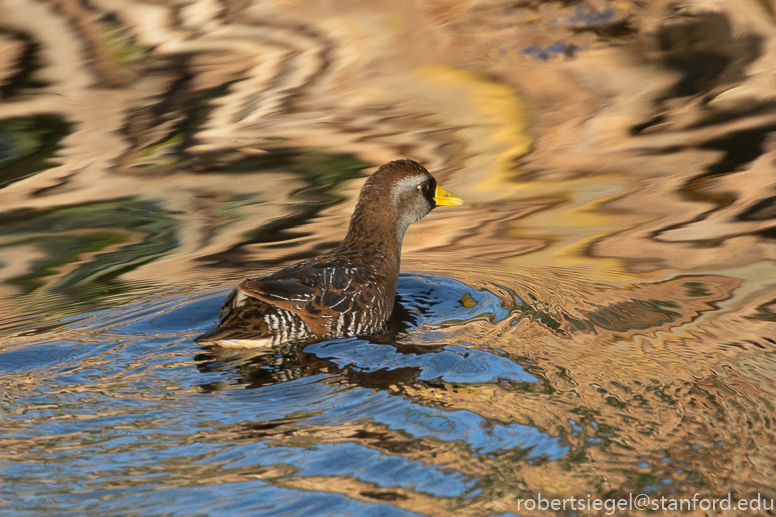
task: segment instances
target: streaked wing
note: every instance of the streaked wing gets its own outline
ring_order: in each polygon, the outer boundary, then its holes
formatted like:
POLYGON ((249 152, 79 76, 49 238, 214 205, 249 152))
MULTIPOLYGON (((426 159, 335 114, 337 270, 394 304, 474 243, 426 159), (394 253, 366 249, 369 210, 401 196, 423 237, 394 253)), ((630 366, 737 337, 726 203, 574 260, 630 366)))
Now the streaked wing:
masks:
POLYGON ((315 297, 316 289, 293 278, 279 279, 269 277, 258 279, 249 279, 242 282, 236 290, 237 306, 247 297, 255 298, 277 307, 293 311, 299 310, 303 305, 315 297))

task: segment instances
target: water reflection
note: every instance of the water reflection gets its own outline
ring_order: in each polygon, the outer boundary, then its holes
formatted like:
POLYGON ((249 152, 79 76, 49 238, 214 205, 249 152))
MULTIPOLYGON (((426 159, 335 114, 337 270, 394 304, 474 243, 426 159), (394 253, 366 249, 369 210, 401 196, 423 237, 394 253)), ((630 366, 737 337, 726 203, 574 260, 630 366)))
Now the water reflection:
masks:
POLYGON ((51 159, 59 147, 59 140, 71 131, 69 125, 59 117, 54 115, 39 115, 27 118, 7 118, 0 121, 0 162, 3 166, 0 175, 0 189, 14 182, 47 169, 54 166, 51 159))
POLYGON ((3 515, 199 514, 228 514, 503 515, 516 512, 515 498, 695 494, 705 497, 776 497, 773 409, 776 398, 774 175, 773 12, 758 1, 687 5, 635 2, 471 2, 447 0, 402 5, 276 2, 32 2, 6 0, 0 8, 0 232, 0 471, 3 515), (403 271, 394 318, 384 335, 254 351, 201 348, 191 340, 213 326, 221 302, 235 283, 329 249, 343 237, 361 185, 374 166, 399 157, 418 159, 468 202, 460 212, 434 213, 410 229, 403 244, 403 271))

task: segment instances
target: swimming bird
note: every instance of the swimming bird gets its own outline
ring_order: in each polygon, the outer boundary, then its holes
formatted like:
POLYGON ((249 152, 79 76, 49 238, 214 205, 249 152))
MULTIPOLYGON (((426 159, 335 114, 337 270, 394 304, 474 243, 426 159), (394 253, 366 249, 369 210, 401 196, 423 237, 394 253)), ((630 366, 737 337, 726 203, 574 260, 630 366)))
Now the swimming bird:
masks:
POLYGON ((369 177, 362 188, 344 240, 333 250, 323 255, 289 266, 266 277, 245 280, 230 294, 220 310, 220 321, 215 329, 197 338, 198 343, 211 343, 226 347, 259 347, 324 339, 374 334, 380 331, 393 310, 399 274, 401 245, 406 229, 438 206, 452 206, 464 204, 461 198, 439 187, 434 177, 419 162, 404 159, 386 163, 369 177))

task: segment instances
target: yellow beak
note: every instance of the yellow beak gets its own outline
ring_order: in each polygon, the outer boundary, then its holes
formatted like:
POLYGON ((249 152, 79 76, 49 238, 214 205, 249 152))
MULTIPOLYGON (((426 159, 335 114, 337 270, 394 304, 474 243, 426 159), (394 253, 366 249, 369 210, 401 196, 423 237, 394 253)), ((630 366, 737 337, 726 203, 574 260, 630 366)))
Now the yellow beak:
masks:
POLYGON ((436 188, 434 200, 437 206, 455 206, 464 204, 464 201, 459 197, 452 193, 445 190, 438 186, 436 188))

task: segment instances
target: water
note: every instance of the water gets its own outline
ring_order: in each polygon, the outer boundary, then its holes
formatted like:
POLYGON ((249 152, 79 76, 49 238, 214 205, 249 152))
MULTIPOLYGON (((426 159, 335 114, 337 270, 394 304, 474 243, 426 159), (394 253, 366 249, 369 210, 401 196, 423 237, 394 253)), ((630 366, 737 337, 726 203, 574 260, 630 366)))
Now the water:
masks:
POLYGON ((2 515, 539 515, 518 505, 518 499, 585 497, 776 497, 776 295, 773 109, 771 12, 760 2, 718 2, 677 9, 633 2, 514 3, 445 1, 412 3, 182 2, 49 2, 5 0, 0 5, 0 264, 0 505, 2 515), (371 339, 344 339, 270 350, 229 350, 197 345, 192 338, 214 326, 220 305, 234 284, 328 250, 343 237, 360 187, 375 166, 402 156, 422 161, 466 206, 439 209, 411 227, 404 241, 399 295, 390 333, 371 339))

